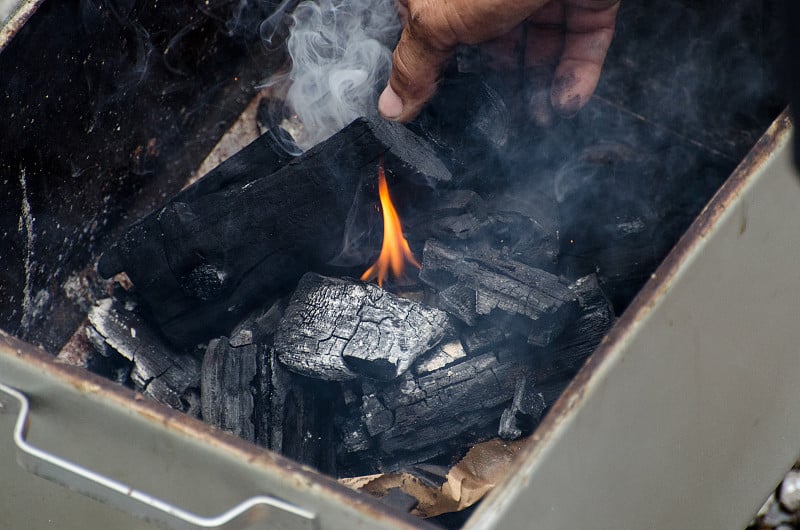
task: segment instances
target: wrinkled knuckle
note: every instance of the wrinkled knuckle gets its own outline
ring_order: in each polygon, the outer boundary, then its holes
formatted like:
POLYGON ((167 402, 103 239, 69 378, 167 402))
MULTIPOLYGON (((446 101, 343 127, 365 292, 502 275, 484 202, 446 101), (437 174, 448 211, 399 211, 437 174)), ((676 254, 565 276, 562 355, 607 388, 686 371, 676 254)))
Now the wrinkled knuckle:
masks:
POLYGON ((409 8, 409 20, 408 29, 412 37, 422 46, 432 51, 438 51, 447 49, 453 45, 453 37, 447 14, 439 3, 431 2, 418 2, 409 8))
POLYGON ((412 66, 419 63, 398 48, 395 53, 393 60, 394 71, 393 72, 394 87, 403 100, 417 100, 426 98, 426 84, 421 82, 419 69, 412 66))

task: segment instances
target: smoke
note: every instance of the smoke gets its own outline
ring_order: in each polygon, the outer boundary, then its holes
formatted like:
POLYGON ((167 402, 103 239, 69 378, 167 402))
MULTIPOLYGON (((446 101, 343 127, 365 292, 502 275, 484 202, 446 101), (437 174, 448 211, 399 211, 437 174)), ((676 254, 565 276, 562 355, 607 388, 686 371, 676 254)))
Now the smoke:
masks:
POLYGON ((379 91, 387 81, 391 66, 391 53, 401 27, 393 0, 321 0, 317 2, 305 1, 297 6, 292 17, 293 23, 287 45, 292 64, 287 80, 290 84, 286 97, 287 104, 303 125, 306 135, 297 139, 300 147, 306 149, 326 139, 358 117, 376 113, 379 91))

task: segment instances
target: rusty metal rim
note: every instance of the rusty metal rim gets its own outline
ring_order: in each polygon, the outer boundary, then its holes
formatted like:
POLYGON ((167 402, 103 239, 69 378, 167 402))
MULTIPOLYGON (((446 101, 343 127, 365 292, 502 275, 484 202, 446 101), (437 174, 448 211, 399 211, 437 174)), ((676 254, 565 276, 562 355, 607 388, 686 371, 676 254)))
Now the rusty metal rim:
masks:
POLYGON ((97 395, 101 400, 125 409, 151 423, 198 441, 220 451, 233 458, 239 459, 279 477, 283 481, 294 485, 300 491, 313 489, 325 496, 327 500, 347 505, 373 518, 390 521, 396 529, 415 529, 430 527, 419 519, 393 511, 376 499, 350 489, 327 476, 275 453, 218 430, 198 420, 146 398, 141 394, 115 384, 109 380, 80 368, 57 362, 54 357, 42 349, 18 339, 0 329, 0 354, 24 358, 26 364, 49 376, 73 387, 79 392, 86 395, 97 395))
POLYGON ((24 0, 15 10, 9 19, 0 28, 0 51, 1 53, 17 33, 18 33, 33 14, 45 0, 24 0))
MULTIPOLYGON (((573 414, 574 410, 583 403, 589 388, 602 379, 614 356, 634 334, 637 327, 649 314, 651 310, 662 298, 683 268, 705 242, 706 237, 732 203, 737 199, 775 152, 777 147, 787 140, 792 128, 788 107, 775 120, 708 203, 633 300, 611 330, 565 390, 517 456, 517 468, 534 465, 543 455, 573 414)), ((504 503, 509 502, 515 487, 519 486, 515 482, 516 474, 506 477, 487 497, 464 528, 483 528, 485 520, 491 518, 491 513, 501 511, 504 503)))

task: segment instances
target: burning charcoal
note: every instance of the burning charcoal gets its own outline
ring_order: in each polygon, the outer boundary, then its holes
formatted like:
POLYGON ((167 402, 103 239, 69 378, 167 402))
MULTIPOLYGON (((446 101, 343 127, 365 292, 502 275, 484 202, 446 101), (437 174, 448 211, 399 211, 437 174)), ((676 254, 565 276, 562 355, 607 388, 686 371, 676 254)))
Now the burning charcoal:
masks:
MULTIPOLYGON (((365 183, 374 183, 381 158, 393 179, 427 185, 449 180, 451 175, 425 144, 401 125, 378 119, 360 119, 282 167, 278 158, 262 166, 250 160, 253 150, 246 150, 227 161, 226 171, 237 173, 241 168, 248 176, 220 178, 223 183, 237 183, 217 190, 217 184, 196 192, 190 188, 128 230, 101 258, 97 268, 105 278, 124 270, 133 282, 148 311, 167 338, 179 346, 191 346, 211 336, 226 334, 256 304, 273 298, 307 271, 323 267, 342 251, 345 227, 354 202, 364 191, 365 183)), ((270 159, 260 155, 255 162, 270 159)))
POLYGON ((131 377, 137 389, 146 395, 179 410, 185 411, 188 407, 183 398, 190 389, 199 387, 200 373, 200 361, 189 355, 175 353, 136 313, 128 311, 117 302, 107 299, 102 299, 94 306, 88 315, 89 321, 96 332, 103 337, 108 345, 134 365, 131 377))
POLYGON ((510 406, 502 412, 498 434, 502 439, 513 440, 531 432, 539 422, 546 407, 544 396, 536 390, 529 378, 523 377, 517 381, 513 400, 510 406))
POLYGON ((449 332, 448 317, 444 312, 419 303, 397 297, 374 285, 352 280, 329 278, 308 272, 300 281, 281 321, 275 339, 275 346, 281 362, 294 371, 309 376, 330 380, 352 379, 359 374, 375 379, 388 380, 403 374, 419 356, 434 347, 449 332))
POLYGON ((257 370, 257 357, 259 353, 259 347, 253 344, 234 348, 225 337, 210 341, 203 358, 201 376, 201 406, 203 419, 208 423, 251 442, 255 441, 255 433, 253 421, 254 399, 252 387, 257 370))
POLYGON ((576 295, 553 274, 503 257, 499 252, 487 250, 467 252, 448 247, 430 239, 425 246, 423 257, 423 267, 419 277, 424 283, 443 290, 458 282, 476 292, 476 314, 487 315, 496 310, 523 316, 531 321, 532 336, 542 339, 540 345, 545 345, 563 330, 576 303, 576 295))

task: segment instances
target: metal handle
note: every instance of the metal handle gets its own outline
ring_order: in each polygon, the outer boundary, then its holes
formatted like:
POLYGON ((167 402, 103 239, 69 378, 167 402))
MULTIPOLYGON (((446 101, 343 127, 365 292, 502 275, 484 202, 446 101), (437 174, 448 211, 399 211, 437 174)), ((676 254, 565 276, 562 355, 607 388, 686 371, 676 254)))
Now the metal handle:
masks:
POLYGON ((27 471, 95 499, 115 506, 137 517, 175 529, 192 529, 205 528, 222 529, 247 528, 258 523, 267 523, 270 529, 288 529, 313 530, 317 528, 315 514, 273 497, 261 495, 252 497, 218 515, 211 517, 203 517, 173 505, 165 501, 35 447, 27 442, 26 437, 30 421, 29 415, 30 409, 27 397, 17 390, 0 383, 0 391, 13 397, 19 402, 20 408, 13 435, 17 451, 17 461, 27 471))

